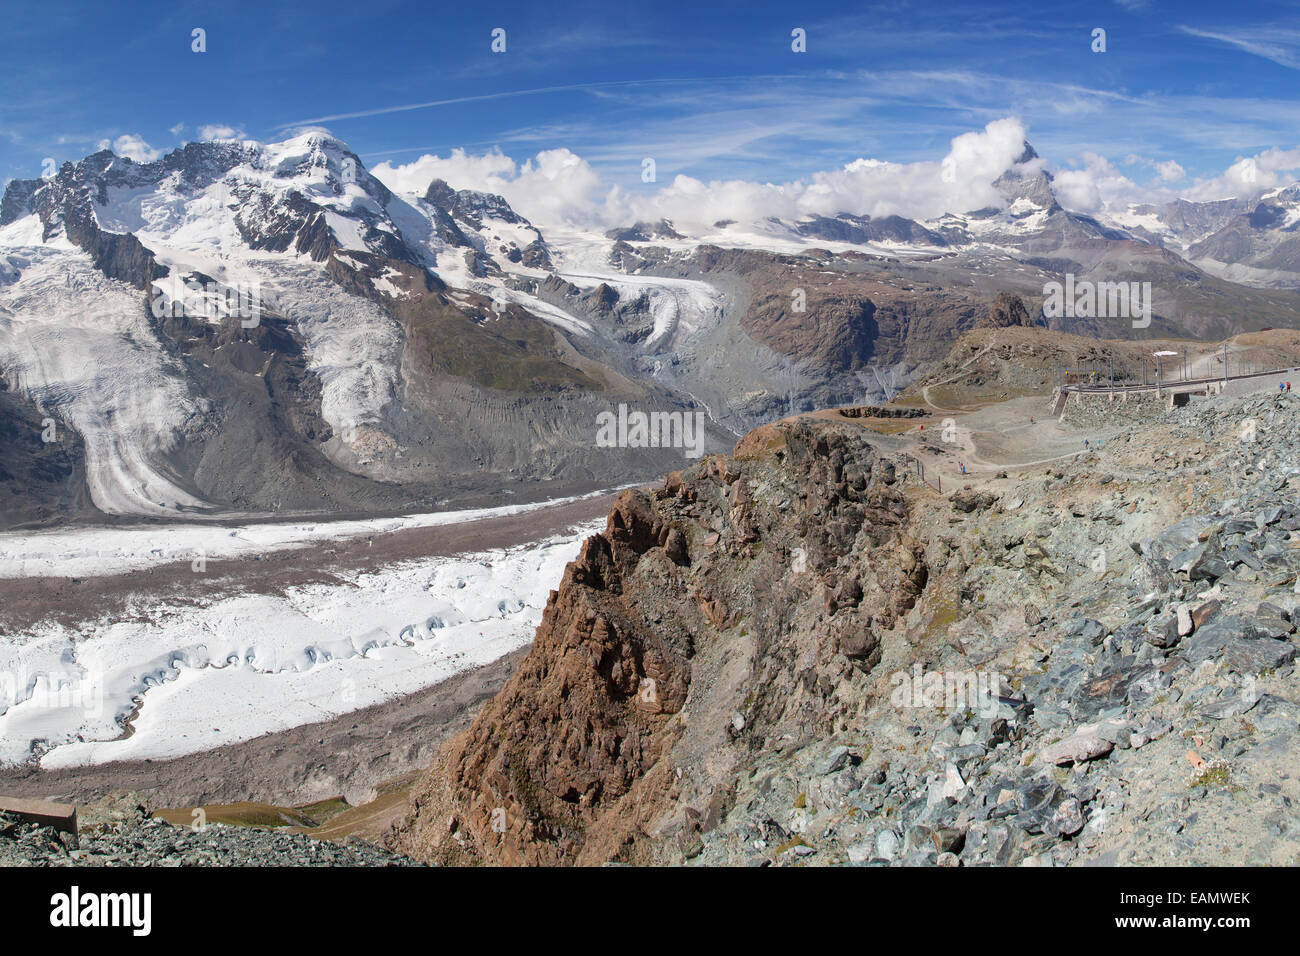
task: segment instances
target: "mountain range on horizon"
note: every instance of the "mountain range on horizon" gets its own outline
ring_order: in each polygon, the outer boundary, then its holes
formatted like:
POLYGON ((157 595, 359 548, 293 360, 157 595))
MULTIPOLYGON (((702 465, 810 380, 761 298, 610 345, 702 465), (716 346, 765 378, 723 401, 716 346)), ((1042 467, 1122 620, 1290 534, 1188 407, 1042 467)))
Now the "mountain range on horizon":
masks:
POLYGON ((621 404, 651 410, 706 413, 709 450, 721 450, 759 424, 808 408, 887 400, 993 313, 999 295, 1020 296, 1035 324, 1097 338, 1174 337, 1216 339, 1251 329, 1300 326, 1300 183, 1245 199, 1138 206, 1096 217, 1064 208, 1046 165, 1030 145, 987 184, 999 201, 925 220, 845 214, 717 222, 702 230, 664 219, 605 229, 530 222, 501 197, 437 179, 404 193, 383 183, 341 139, 315 129, 272 144, 237 140, 192 142, 148 163, 100 150, 44 179, 9 181, 0 208, 0 399, 9 413, 0 506, 5 524, 49 521, 57 515, 214 516, 262 513, 386 513, 576 493, 650 477, 683 460, 680 448, 596 448, 596 416, 621 404), (1044 288, 1068 275, 1080 281, 1150 283, 1154 318, 1148 329, 1092 315, 1048 319, 1041 311, 1044 288), (254 320, 231 309, 241 298, 258 303, 254 320), (51 424, 72 441, 41 440, 51 424))

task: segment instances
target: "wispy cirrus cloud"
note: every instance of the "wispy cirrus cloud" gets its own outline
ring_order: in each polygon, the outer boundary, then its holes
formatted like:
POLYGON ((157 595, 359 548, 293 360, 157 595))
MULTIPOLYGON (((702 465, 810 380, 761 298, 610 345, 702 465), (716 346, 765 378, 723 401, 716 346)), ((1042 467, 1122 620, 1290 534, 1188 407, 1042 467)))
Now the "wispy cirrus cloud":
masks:
POLYGON ((1214 31, 1179 25, 1179 31, 1191 36, 1212 40, 1267 60, 1289 69, 1300 70, 1300 31, 1292 29, 1273 28, 1265 29, 1239 29, 1228 31, 1214 31))
POLYGON ((78 159, 102 140, 134 133, 147 145, 218 135, 194 119, 224 118, 236 135, 272 141, 302 126, 328 125, 370 162, 399 162, 428 151, 501 149, 522 156, 563 148, 583 157, 609 184, 644 193, 639 163, 653 157, 664 180, 680 174, 702 181, 795 182, 866 156, 897 164, 934 160, 953 138, 1010 115, 1023 118, 1040 153, 1060 160, 1102 157, 1122 172, 1118 178, 1093 161, 1099 180, 1184 183, 1210 178, 1239 158, 1294 145, 1300 117, 1292 70, 1300 69, 1300 25, 1279 13, 1295 0, 1276 0, 1200 16, 1149 0, 1059 6, 1049 18, 1027 7, 981 0, 950 5, 938 16, 918 16, 921 0, 880 0, 859 11, 763 0, 736 5, 663 0, 651 5, 586 4, 581 18, 523 4, 499 17, 481 4, 433 8, 397 0, 332 5, 331 11, 261 5, 254 31, 239 4, 188 10, 186 0, 142 26, 91 0, 70 0, 71 11, 16 25, 0 37, 0 58, 10 66, 0 107, 0 173, 28 177, 44 158, 78 159), (491 53, 489 31, 499 26, 508 30, 508 53, 491 53), (191 53, 190 29, 206 27, 209 53, 191 53), (1108 28, 1110 53, 1092 52, 1091 29, 1108 28), (807 30, 806 52, 791 49, 794 27, 807 30), (55 139, 77 129, 80 141, 55 139), (1129 154, 1150 160, 1125 166, 1129 154))
POLYGON ((787 77, 743 77, 674 78, 654 78, 571 84, 500 91, 397 105, 379 106, 348 112, 330 114, 276 124, 276 130, 286 130, 316 124, 371 117, 456 105, 570 92, 591 92, 638 87, 658 87, 675 84, 696 84, 726 81, 730 79, 761 80, 781 79, 787 77))
POLYGON ((865 155, 898 162, 933 156, 952 137, 1010 114, 1023 117, 1040 152, 1060 159, 1092 153, 1119 162, 1128 155, 1149 156, 1152 176, 1165 179, 1179 169, 1191 176, 1222 168, 1223 162, 1277 145, 1290 146, 1300 125, 1300 104, 1294 99, 1251 98, 1163 91, 1130 92, 1094 82, 1060 82, 965 69, 821 71, 775 82, 743 77, 707 82, 681 79, 671 86, 622 85, 602 89, 599 109, 586 100, 565 112, 552 110, 544 121, 501 127, 493 138, 422 147, 395 142, 392 149, 364 152, 368 162, 460 147, 498 146, 511 152, 564 148, 576 152, 614 182, 639 189, 642 158, 655 158, 660 177, 681 173, 703 179, 726 176, 769 181, 793 180, 865 155))

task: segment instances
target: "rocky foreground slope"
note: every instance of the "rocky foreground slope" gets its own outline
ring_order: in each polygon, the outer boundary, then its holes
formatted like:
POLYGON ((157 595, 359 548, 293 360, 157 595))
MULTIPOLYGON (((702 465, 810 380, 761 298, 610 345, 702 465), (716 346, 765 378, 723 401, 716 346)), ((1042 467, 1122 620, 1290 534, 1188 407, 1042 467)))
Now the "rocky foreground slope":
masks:
POLYGON ((416 862, 355 839, 342 844, 317 840, 303 835, 248 827, 211 824, 178 827, 151 817, 127 798, 109 798, 84 811, 77 836, 0 811, 0 866, 78 867, 203 866, 412 866, 416 862))
POLYGON ((627 492, 566 572, 519 672, 466 731, 446 744, 414 793, 409 815, 390 842, 419 859, 446 863, 979 864, 1293 863, 1300 859, 1300 831, 1291 808, 1300 795, 1300 695, 1294 669, 1300 547, 1300 416, 1294 398, 1213 399, 1166 413, 1149 410, 1099 451, 940 496, 909 475, 905 460, 877 453, 868 432, 850 423, 798 420, 756 430, 728 458, 714 457, 669 477, 654 493, 627 492))

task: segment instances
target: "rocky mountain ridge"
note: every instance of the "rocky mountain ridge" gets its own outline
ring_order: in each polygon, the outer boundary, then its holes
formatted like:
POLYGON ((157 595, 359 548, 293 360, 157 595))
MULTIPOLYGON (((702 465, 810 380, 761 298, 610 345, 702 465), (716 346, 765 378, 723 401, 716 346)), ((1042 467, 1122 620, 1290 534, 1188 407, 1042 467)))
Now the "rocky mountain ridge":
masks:
MULTIPOLYGON (((1300 302, 1290 290, 1247 288, 1199 270, 1170 250, 1061 208, 1041 159, 1029 147, 995 183, 1006 206, 951 215, 925 225, 896 217, 826 216, 800 223, 766 223, 772 234, 756 238, 745 224, 719 223, 717 238, 702 242, 663 220, 590 236, 546 236, 499 197, 434 181, 420 195, 400 195, 375 178, 341 140, 315 130, 275 144, 230 141, 190 144, 149 164, 100 151, 41 180, 10 182, 0 206, 0 369, 30 418, 51 416, 79 440, 65 449, 90 494, 75 500, 75 517, 422 511, 452 502, 561 494, 655 475, 675 465, 682 449, 597 447, 596 417, 620 405, 705 418, 710 450, 720 450, 755 426, 795 411, 886 401, 973 327, 1008 322, 1007 296, 1020 296, 1015 323, 1038 323, 1046 285, 1071 272, 1081 281, 1150 281, 1155 305, 1149 330, 1112 317, 1073 316, 1045 319, 1053 329, 1097 337, 1177 336, 1221 337, 1244 328, 1296 325, 1300 302)), ((11 486, 48 483, 15 445, 11 486)), ((58 514, 36 508, 24 520, 53 520, 58 514)))
POLYGON ((1300 696, 1295 681, 1300 462, 1291 439, 1300 411, 1286 395, 1210 399, 1182 409, 1142 411, 1099 451, 942 497, 921 484, 854 425, 802 420, 759 429, 722 456, 669 476, 654 493, 628 492, 565 575, 519 673, 464 733, 445 746, 420 785, 392 845, 432 862, 963 865, 1294 863, 1300 848, 1287 808, 1300 794, 1291 775, 1300 728, 1300 696))

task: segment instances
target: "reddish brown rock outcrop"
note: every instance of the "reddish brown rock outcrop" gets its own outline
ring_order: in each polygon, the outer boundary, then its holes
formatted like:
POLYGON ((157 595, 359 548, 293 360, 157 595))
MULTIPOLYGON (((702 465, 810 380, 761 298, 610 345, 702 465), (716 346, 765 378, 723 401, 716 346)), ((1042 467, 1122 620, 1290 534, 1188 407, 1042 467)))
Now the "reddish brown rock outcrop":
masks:
POLYGON ((877 632, 911 607, 927 578, 919 547, 900 534, 906 510, 891 467, 879 460, 856 427, 798 421, 760 429, 739 443, 736 458, 711 457, 669 477, 653 495, 637 490, 620 495, 601 534, 589 538, 550 598, 533 647, 515 676, 465 732, 447 744, 414 792, 409 816, 393 835, 392 844, 422 859, 453 863, 542 864, 673 861, 689 855, 696 835, 726 816, 735 779, 754 751, 825 733, 868 697, 867 674, 880 656, 877 632))

